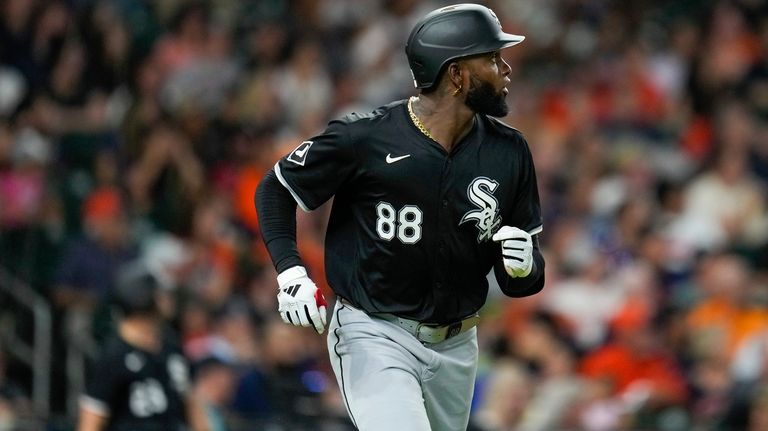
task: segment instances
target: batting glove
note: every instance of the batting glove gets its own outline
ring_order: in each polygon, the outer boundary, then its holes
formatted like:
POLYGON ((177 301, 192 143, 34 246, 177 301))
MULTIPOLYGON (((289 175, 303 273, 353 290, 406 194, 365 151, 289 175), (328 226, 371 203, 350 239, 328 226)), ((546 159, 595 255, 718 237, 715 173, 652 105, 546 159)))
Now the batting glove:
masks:
POLYGON ((527 276, 531 273, 533 266, 533 260, 532 256, 533 244, 531 235, 525 231, 516 227, 507 226, 503 226, 492 237, 493 241, 501 242, 503 261, 505 269, 509 276, 514 278, 527 276))
POLYGON ((295 326, 314 327, 319 334, 323 334, 326 323, 326 312, 327 302, 322 293, 311 279, 307 275, 305 268, 301 266, 294 266, 280 273, 277 277, 279 288, 277 297, 279 306, 278 310, 284 322, 295 326))

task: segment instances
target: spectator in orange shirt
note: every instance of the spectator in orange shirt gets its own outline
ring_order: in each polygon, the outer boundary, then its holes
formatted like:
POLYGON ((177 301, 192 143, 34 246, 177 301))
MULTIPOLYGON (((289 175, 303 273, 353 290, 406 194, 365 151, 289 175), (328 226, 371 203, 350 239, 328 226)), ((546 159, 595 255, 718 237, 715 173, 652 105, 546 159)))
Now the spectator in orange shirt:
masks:
POLYGON ((734 255, 722 254, 704 259, 699 266, 698 282, 704 298, 687 313, 686 320, 689 336, 689 345, 695 357, 714 357, 724 355, 724 359, 730 360, 738 347, 751 335, 768 328, 768 310, 763 307, 750 304, 748 287, 750 280, 750 270, 742 259, 734 255))
POLYGON ((582 374, 593 379, 601 379, 612 384, 614 395, 619 397, 628 409, 633 410, 642 408, 653 409, 682 404, 688 397, 685 377, 671 353, 667 352, 659 337, 659 333, 650 320, 649 314, 638 310, 634 307, 628 307, 615 317, 612 323, 613 338, 606 345, 587 354, 582 361, 581 368, 582 374))

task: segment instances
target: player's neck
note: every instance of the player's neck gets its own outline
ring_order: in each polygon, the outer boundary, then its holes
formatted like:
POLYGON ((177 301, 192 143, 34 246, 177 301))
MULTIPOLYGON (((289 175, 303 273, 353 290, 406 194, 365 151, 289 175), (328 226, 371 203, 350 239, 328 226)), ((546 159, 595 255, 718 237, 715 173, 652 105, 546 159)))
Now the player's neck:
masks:
POLYGON ((156 319, 149 317, 132 317, 124 320, 120 323, 118 328, 121 338, 128 344, 143 350, 151 352, 159 352, 162 346, 161 333, 161 328, 156 319))
POLYGON ((433 138, 450 153, 454 146, 469 133, 473 126, 474 114, 464 103, 462 97, 456 97, 439 90, 427 95, 421 94, 413 104, 414 112, 433 138))

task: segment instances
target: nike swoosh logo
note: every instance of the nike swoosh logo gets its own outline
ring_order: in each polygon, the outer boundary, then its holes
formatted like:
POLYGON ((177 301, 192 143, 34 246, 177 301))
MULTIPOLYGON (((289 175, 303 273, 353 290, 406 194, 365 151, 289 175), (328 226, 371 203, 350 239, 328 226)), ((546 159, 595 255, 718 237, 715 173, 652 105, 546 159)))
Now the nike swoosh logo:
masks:
POLYGON ((388 154, 385 159, 388 164, 391 164, 404 159, 410 157, 410 154, 405 155, 396 157, 392 157, 391 154, 388 154))

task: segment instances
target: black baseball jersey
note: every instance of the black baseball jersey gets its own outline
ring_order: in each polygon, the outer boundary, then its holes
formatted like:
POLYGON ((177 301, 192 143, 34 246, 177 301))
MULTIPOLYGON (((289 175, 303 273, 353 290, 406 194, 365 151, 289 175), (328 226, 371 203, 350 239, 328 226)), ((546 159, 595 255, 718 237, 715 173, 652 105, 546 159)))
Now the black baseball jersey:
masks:
POLYGON ((184 400, 189 384, 189 368, 185 357, 171 343, 165 343, 161 352, 153 353, 142 350, 128 344, 122 339, 116 338, 109 341, 100 357, 93 363, 86 384, 86 390, 80 401, 86 408, 109 417, 107 431, 169 431, 186 430, 186 406, 184 400))
POLYGON ((515 226, 534 234, 540 232, 542 224, 535 173, 530 150, 520 132, 488 116, 476 114, 473 128, 450 153, 420 132, 410 120, 406 101, 398 101, 364 116, 353 114, 330 123, 322 134, 302 143, 274 166, 277 177, 304 210, 313 210, 334 196, 325 245, 327 279, 335 293, 370 312, 386 312, 426 322, 445 323, 476 312, 485 302, 488 288, 486 276, 494 264, 501 260, 500 245, 490 238, 503 225, 515 226))

